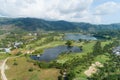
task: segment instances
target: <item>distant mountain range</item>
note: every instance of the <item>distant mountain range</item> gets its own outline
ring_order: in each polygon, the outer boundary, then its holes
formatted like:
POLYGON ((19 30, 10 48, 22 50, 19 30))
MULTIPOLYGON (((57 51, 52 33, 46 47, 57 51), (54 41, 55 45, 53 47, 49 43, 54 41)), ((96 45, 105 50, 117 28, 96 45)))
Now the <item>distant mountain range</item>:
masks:
POLYGON ((110 24, 106 25, 108 24, 105 25, 101 24, 97 25, 93 24, 80 22, 81 23, 76 22, 72 22, 62 21, 63 20, 59 21, 49 21, 41 19, 33 18, 0 18, 0 26, 8 27, 11 26, 17 27, 21 29, 23 29, 29 31, 37 31, 35 30, 40 29, 48 31, 86 31, 93 32, 98 31, 113 30, 120 30, 120 24, 110 24))

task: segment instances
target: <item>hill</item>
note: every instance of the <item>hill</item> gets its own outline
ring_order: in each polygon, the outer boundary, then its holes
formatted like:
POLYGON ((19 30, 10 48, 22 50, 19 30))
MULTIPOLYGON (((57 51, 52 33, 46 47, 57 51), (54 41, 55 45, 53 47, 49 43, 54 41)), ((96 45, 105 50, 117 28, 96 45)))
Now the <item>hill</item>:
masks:
POLYGON ((36 31, 37 29, 41 29, 47 31, 82 31, 93 32, 98 31, 113 30, 120 30, 120 24, 110 24, 106 25, 100 24, 99 25, 87 23, 79 22, 81 23, 73 22, 69 22, 61 20, 59 21, 50 21, 41 19, 33 18, 0 18, 0 26, 8 27, 12 25, 13 26, 24 30, 31 31, 36 31))

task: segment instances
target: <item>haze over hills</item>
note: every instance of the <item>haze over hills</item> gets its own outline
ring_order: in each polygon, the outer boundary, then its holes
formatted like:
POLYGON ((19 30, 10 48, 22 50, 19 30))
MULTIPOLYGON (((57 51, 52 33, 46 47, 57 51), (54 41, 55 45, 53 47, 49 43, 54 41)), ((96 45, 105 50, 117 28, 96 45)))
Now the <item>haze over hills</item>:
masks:
POLYGON ((0 18, 0 26, 8 27, 11 26, 17 27, 24 30, 31 31, 37 31, 35 30, 40 29, 48 31, 48 30, 51 31, 87 31, 91 32, 109 30, 118 30, 120 29, 120 25, 119 23, 113 24, 102 24, 96 25, 98 24, 93 24, 81 22, 80 23, 76 22, 70 22, 59 20, 61 21, 50 21, 41 19, 33 18, 0 18))

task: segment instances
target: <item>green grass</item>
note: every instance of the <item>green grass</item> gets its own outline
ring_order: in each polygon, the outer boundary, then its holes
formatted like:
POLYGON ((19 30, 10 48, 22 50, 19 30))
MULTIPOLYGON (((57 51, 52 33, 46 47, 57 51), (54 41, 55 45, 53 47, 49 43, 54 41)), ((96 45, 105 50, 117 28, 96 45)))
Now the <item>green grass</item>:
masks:
MULTIPOLYGON (((84 71, 87 69, 83 69, 81 65, 80 65, 74 69, 76 72, 77 72, 82 69, 82 72, 78 73, 80 74, 76 73, 76 77, 80 79, 80 80, 87 80, 87 77, 84 73, 84 71), (82 79, 82 78, 83 78, 84 79, 82 79)), ((105 60, 109 60, 108 56, 104 55, 97 55, 99 56, 95 57, 93 62, 91 63, 99 62, 103 64, 107 61, 105 60)), ((89 68, 89 66, 84 66, 87 68, 89 68)))
POLYGON ((28 47, 33 47, 31 48, 38 46, 40 44, 44 41, 44 38, 41 39, 36 41, 32 43, 27 44, 25 48, 26 49, 30 48, 28 47))
MULTIPOLYGON (((15 79, 20 80, 40 80, 38 79, 45 80, 56 80, 51 78, 54 76, 55 76, 54 72, 55 73, 57 73, 56 75, 57 75, 58 76, 58 72, 55 72, 58 70, 54 69, 51 69, 47 70, 39 69, 39 68, 28 62, 27 62, 25 58, 20 58, 17 60, 18 64, 17 67, 13 66, 12 63, 13 65, 13 60, 10 60, 8 63, 9 66, 13 68, 11 70, 11 68, 6 72, 8 76, 9 80, 15 79), (34 71, 30 73, 27 70, 31 67, 35 68, 34 69, 34 71), (49 74, 48 76, 48 71, 49 72, 51 73, 51 77, 50 76, 49 74), (11 74, 10 73, 12 72, 11 71, 15 73, 11 74), (23 72, 24 70, 24 74, 23 72), (45 76, 46 74, 47 76, 45 76), (30 66, 27 66, 28 65, 30 66), (39 71, 40 70, 40 73, 39 71)), ((83 51, 79 53, 73 54, 75 53, 61 55, 58 57, 57 62, 62 63, 66 62, 68 60, 72 59, 77 56, 81 58, 82 58, 82 55, 86 55, 86 53, 91 52, 92 52, 93 48, 94 45, 96 41, 90 41, 89 43, 79 42, 75 42, 74 41, 73 46, 83 46, 83 51)), ((55 47, 61 45, 65 45, 65 42, 67 41, 58 41, 50 42, 50 43, 39 46, 37 44, 41 43, 43 39, 43 42, 45 38, 42 39, 37 41, 34 43, 36 44, 32 43, 28 45, 27 45, 26 49, 27 48, 30 46, 34 47, 34 50, 44 49, 52 47, 55 47)), ((76 73, 76 77, 81 79, 82 80, 86 80, 86 74, 85 76, 84 71, 87 69, 83 69, 82 68, 83 67, 80 65, 78 66, 74 69, 75 72, 79 72, 78 71, 82 69, 83 72, 76 73)), ((93 62, 100 61, 98 62, 105 63, 105 61, 109 58, 105 55, 100 55, 96 57, 95 57, 93 62)), ((101 43, 102 47, 105 45, 110 43, 112 41, 105 41, 101 43)), ((86 68, 88 67, 90 66, 86 66, 86 68)))
MULTIPOLYGON (((87 76, 84 74, 84 71, 87 70, 82 68, 82 66, 81 65, 77 66, 74 70, 77 72, 82 69, 82 72, 81 72, 78 74, 78 73, 76 73, 76 76, 77 78, 85 78, 83 80, 86 80, 87 79, 87 76)), ((103 54, 103 55, 98 55, 97 57, 94 58, 94 61, 92 63, 99 62, 103 64, 106 62, 106 60, 109 60, 109 57, 103 54)), ((89 68, 89 66, 85 66, 86 68, 89 68)), ((107 53, 106 53, 107 54, 107 53)), ((81 80, 82 80, 82 79, 81 80)))
POLYGON ((65 41, 60 41, 61 37, 62 36, 54 36, 54 40, 56 41, 52 41, 48 43, 45 43, 45 42, 48 37, 44 37, 35 41, 28 44, 27 44, 25 48, 21 49, 23 51, 31 49, 32 50, 37 50, 49 48, 54 47, 61 45, 64 45, 65 43, 65 41))
POLYGON ((10 54, 2 53, 0 53, 0 60, 2 60, 8 57, 9 55, 10 57, 10 54))
POLYGON ((105 64, 106 60, 109 60, 109 57, 103 54, 104 55, 98 55, 97 58, 96 56, 94 60, 97 61, 98 61, 103 64, 104 62, 105 64))
POLYGON ((73 58, 78 56, 79 57, 80 57, 81 59, 82 55, 86 55, 86 53, 91 52, 92 52, 93 47, 95 43, 95 41, 92 41, 88 43, 85 43, 81 42, 83 43, 74 42, 73 46, 79 46, 77 47, 82 46, 83 46, 83 51, 78 53, 73 53, 61 55, 58 57, 57 62, 62 63, 66 62, 68 60, 73 59, 73 58))
MULTIPOLYGON (((43 46, 43 44, 46 40, 48 37, 44 37, 34 42, 27 45, 26 44, 26 48, 32 47, 32 48, 41 46, 41 43, 43 46)), ((54 40, 59 40, 63 37, 60 36, 54 36, 54 40)))
POLYGON ((90 43, 83 44, 83 53, 85 53, 92 52, 94 44, 95 44, 95 41, 91 41, 90 43))
POLYGON ((55 42, 51 42, 42 46, 39 46, 35 48, 35 50, 42 49, 44 49, 54 47, 61 45, 64 45, 66 43, 63 41, 53 41, 55 42))
POLYGON ((109 40, 106 40, 108 41, 103 41, 101 44, 102 48, 103 47, 107 44, 111 43, 113 41, 109 40))
MULTIPOLYGON (((86 53, 91 52, 92 52, 93 48, 94 45, 96 41, 92 41, 88 43, 74 43, 74 45, 79 46, 81 46, 82 44, 83 48, 83 52, 76 54, 67 54, 69 55, 66 54, 62 56, 60 56, 60 59, 59 57, 58 62, 62 62, 60 63, 64 62, 63 63, 68 60, 74 58, 72 57, 80 56, 78 57, 82 58, 82 55, 86 55, 86 53)), ((79 79, 77 80, 87 80, 87 77, 84 73, 84 71, 90 66, 85 66, 85 70, 83 67, 83 66, 80 65, 75 68, 74 69, 76 77, 77 78, 79 79), (83 71, 80 71, 81 70, 83 71)), ((94 59, 94 61, 92 61, 92 63, 97 62, 97 61, 103 64, 103 63, 107 62, 105 61, 109 59, 108 56, 107 56, 103 54, 103 55, 96 56, 94 59)), ((105 45, 110 43, 111 42, 113 41, 103 41, 105 42, 101 42, 101 46, 104 47, 105 45)))

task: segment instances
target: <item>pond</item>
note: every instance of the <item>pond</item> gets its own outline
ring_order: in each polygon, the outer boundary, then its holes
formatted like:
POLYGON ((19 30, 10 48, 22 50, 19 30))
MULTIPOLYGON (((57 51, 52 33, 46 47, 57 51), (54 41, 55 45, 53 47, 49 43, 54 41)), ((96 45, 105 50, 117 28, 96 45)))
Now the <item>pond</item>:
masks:
MULTIPOLYGON (((64 52, 73 52, 75 53, 83 51, 78 47, 74 46, 70 48, 66 46, 57 46, 57 47, 45 49, 42 55, 39 56, 35 55, 30 56, 33 60, 46 61, 48 62, 54 60, 61 54, 64 52)), ((68 53, 66 53, 66 54, 67 54, 68 53)))
POLYGON ((79 39, 88 40, 97 40, 97 38, 89 35, 78 34, 80 33, 76 34, 72 33, 67 33, 66 35, 65 33, 64 40, 73 40, 78 41, 79 39))

